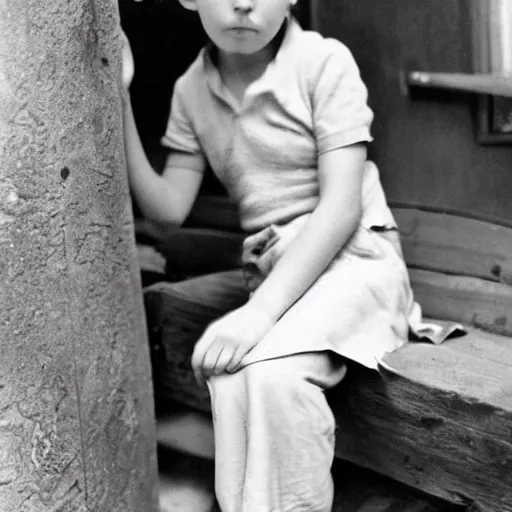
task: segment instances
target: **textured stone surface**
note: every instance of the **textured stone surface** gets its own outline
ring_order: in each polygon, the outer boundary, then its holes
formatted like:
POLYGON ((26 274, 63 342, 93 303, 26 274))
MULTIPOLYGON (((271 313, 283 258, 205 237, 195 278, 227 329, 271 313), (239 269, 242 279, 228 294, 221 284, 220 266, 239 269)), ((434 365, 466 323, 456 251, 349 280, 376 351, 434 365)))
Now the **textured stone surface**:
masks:
POLYGON ((116 0, 0 0, 0 453, 0 512, 151 512, 156 510, 156 456, 150 369, 122 143, 122 130, 118 89, 120 42, 116 0))

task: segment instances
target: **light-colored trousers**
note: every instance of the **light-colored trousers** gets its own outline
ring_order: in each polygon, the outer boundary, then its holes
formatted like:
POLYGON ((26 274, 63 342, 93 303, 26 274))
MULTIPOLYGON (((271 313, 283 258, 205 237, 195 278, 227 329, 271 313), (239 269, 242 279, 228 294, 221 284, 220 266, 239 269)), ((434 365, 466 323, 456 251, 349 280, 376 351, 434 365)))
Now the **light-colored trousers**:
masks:
POLYGON ((345 365, 325 352, 296 355, 255 363, 232 375, 226 374, 211 378, 208 382, 211 396, 215 439, 215 484, 217 500, 223 512, 331 512, 333 497, 333 485, 330 471, 333 459, 335 426, 334 418, 323 391, 337 384, 345 373, 345 365))
MULTIPOLYGON (((215 438, 215 484, 217 500, 223 512, 328 512, 332 509, 333 486, 330 472, 334 453, 334 418, 323 392, 343 380, 346 368, 339 356, 325 351, 293 355, 254 363, 233 374, 225 374, 209 379, 215 438)), ((177 294, 190 300, 208 304, 213 316, 220 316, 230 310, 240 306, 247 300, 248 295, 241 272, 222 272, 175 283, 174 288, 177 294)))

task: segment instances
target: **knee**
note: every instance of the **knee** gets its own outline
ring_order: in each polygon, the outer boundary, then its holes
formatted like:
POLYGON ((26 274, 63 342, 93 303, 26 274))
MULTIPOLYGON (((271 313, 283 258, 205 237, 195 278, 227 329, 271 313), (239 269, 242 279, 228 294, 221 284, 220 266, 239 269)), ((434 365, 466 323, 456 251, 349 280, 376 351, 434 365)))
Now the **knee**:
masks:
POLYGON ((248 366, 232 374, 224 373, 217 376, 213 376, 208 379, 208 385, 213 405, 220 400, 224 404, 229 402, 246 403, 253 398, 263 398, 267 401, 273 396, 276 400, 278 396, 288 395, 293 390, 297 390, 300 386, 297 385, 299 380, 298 376, 285 371, 272 361, 263 361, 248 366))
POLYGON ((306 372, 301 372, 300 365, 296 365, 292 357, 259 362, 248 366, 242 370, 244 378, 249 408, 272 410, 278 422, 282 416, 276 411, 286 411, 286 415, 291 419, 295 418, 299 423, 304 417, 308 418, 301 428, 321 433, 329 437, 333 435, 334 429, 334 416, 327 402, 323 388, 306 372))
POLYGON ((241 370, 249 395, 267 397, 269 399, 281 397, 300 392, 306 382, 299 372, 290 371, 283 359, 276 359, 274 360, 262 361, 250 365, 241 370))
POLYGON ((225 402, 234 399, 238 401, 246 395, 246 388, 244 375, 240 372, 237 372, 232 374, 224 373, 217 376, 212 376, 208 379, 207 383, 213 405, 216 400, 221 400, 225 402))

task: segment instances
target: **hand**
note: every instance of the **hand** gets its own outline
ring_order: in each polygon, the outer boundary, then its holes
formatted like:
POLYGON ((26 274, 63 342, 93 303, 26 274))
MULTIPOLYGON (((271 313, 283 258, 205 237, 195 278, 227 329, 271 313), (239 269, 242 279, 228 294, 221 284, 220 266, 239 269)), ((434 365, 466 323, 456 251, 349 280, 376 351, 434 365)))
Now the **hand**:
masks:
POLYGON ((133 56, 128 38, 124 32, 122 32, 123 47, 122 50, 122 80, 123 88, 127 91, 130 86, 134 76, 134 61, 133 56))
POLYGON ((192 358, 192 365, 197 382, 204 385, 206 379, 213 375, 219 375, 224 372, 233 373, 238 370, 244 356, 252 350, 275 325, 275 321, 265 312, 247 303, 243 306, 224 316, 210 325, 196 344, 192 358))

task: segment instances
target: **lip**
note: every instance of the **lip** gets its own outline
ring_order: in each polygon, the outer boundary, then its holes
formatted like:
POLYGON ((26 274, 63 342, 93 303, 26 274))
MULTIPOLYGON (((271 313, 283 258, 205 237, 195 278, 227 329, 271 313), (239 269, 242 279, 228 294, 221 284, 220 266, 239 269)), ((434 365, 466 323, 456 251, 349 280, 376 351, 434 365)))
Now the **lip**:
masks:
POLYGON ((255 27, 243 25, 239 25, 235 26, 232 26, 227 28, 226 30, 240 33, 247 32, 256 32, 258 31, 255 27))

